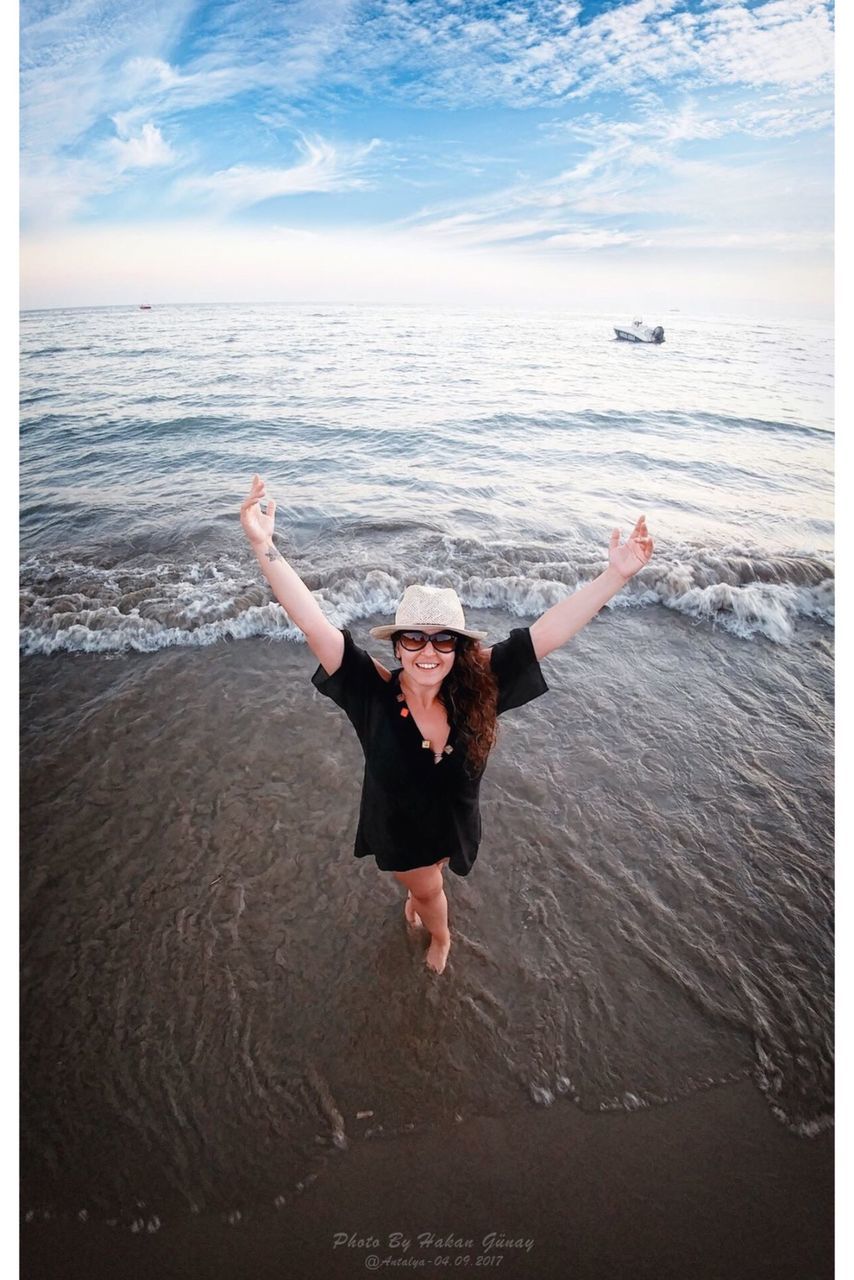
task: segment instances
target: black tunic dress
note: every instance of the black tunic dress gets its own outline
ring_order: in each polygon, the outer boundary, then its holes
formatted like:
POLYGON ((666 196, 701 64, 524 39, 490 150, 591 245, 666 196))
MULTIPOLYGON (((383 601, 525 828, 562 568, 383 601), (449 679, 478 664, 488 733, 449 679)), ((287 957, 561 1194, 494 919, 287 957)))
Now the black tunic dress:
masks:
MULTIPOLYGON (((320 665, 311 679, 316 688, 344 710, 357 732, 366 759, 354 856, 374 856, 381 871, 405 871, 432 864, 448 856, 451 870, 464 877, 474 865, 481 837, 479 791, 482 774, 473 778, 466 765, 464 746, 458 742, 456 726, 451 723, 448 744, 454 749, 435 764, 432 750, 423 747, 421 734, 411 715, 401 716, 402 703, 398 699, 401 668, 394 669, 390 682, 382 677, 369 654, 354 643, 348 630, 343 628, 344 652, 341 666, 330 677, 320 665)), ((498 714, 527 703, 547 690, 528 628, 515 628, 508 638, 491 647, 491 666, 498 683, 498 714)))

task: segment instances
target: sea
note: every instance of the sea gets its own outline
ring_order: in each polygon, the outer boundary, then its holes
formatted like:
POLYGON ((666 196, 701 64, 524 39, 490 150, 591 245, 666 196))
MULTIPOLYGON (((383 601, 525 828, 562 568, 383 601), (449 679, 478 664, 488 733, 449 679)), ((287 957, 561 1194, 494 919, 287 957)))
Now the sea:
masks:
POLYGON ((340 305, 159 305, 26 311, 21 317, 21 1206, 28 1219, 89 1216, 151 1233, 180 1215, 286 1205, 354 1144, 477 1116, 565 1106, 599 1114, 670 1105, 695 1092, 751 1079, 778 1122, 806 1143, 832 1120, 833 332, 820 322, 663 313, 664 345, 617 342, 610 314, 340 305), (311 687, 316 660, 271 593, 242 534, 237 511, 256 471, 277 501, 277 543, 332 621, 387 663, 391 646, 369 639, 412 581, 456 588, 471 625, 500 640, 604 570, 610 533, 644 514, 656 544, 653 559, 572 642, 542 661, 549 693, 506 716, 482 784, 483 844, 470 877, 446 876, 453 947, 444 975, 425 970, 425 941, 404 927, 402 886, 352 853, 363 764, 346 717, 311 687))

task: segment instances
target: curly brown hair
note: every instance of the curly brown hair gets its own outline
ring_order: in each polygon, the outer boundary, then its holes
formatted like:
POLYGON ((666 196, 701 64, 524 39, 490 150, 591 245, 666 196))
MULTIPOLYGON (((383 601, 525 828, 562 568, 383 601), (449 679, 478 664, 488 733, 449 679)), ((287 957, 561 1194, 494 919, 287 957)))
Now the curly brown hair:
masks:
MULTIPOLYGON (((490 751, 495 744, 498 733, 497 709, 498 685, 485 650, 479 641, 463 636, 458 636, 453 666, 441 684, 440 695, 450 722, 456 726, 460 744, 465 750, 468 771, 476 777, 482 773, 490 751)), ((391 638, 396 653, 398 637, 396 633, 391 638)))

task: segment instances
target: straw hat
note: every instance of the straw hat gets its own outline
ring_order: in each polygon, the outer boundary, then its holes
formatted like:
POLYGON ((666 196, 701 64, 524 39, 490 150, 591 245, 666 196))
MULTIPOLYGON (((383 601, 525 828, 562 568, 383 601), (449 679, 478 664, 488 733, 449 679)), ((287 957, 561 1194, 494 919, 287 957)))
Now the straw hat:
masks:
POLYGON ((407 587, 396 611, 394 624, 371 628, 369 634, 378 639, 385 639, 402 630, 420 629, 424 627, 446 629, 474 639, 487 639, 487 633, 466 628, 463 608, 455 590, 451 588, 438 588, 416 584, 407 587))

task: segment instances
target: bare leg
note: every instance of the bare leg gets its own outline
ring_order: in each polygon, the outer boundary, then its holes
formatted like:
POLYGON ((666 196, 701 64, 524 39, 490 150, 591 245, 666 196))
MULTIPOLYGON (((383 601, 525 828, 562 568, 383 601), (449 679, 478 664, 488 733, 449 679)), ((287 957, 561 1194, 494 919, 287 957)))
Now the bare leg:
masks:
POLYGON ((440 974, 444 969, 450 947, 450 935, 448 927, 448 905, 444 890, 441 886, 437 891, 424 896, 415 896, 414 901, 418 912, 431 936, 431 940, 426 957, 426 965, 440 974))
MULTIPOLYGON (((416 928, 422 927, 423 923, 415 908, 412 891, 409 889, 404 909, 405 918, 408 924, 416 928)), ((441 869, 449 862, 449 858, 445 858, 437 864, 441 869)))
POLYGON ((432 936, 426 957, 426 965, 437 973, 443 972, 450 947, 450 935, 448 927, 448 904, 444 893, 442 871, 446 859, 434 865, 415 869, 411 871, 392 873, 410 890, 411 898, 406 901, 414 916, 418 917, 432 936))

